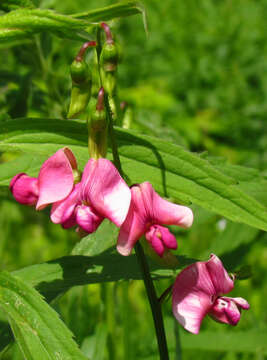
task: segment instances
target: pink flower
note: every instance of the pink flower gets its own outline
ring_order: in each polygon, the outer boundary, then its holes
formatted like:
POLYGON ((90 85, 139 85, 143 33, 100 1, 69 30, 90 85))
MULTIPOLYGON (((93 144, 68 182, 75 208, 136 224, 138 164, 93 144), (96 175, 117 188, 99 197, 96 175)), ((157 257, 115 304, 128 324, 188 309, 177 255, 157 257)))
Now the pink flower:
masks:
POLYGON ((60 223, 65 227, 69 227, 78 224, 82 229, 88 233, 94 232, 106 217, 117 226, 121 226, 126 217, 130 205, 131 195, 130 189, 121 177, 115 166, 107 159, 101 158, 99 159, 90 159, 84 169, 81 182, 77 184, 72 193, 67 198, 60 202, 53 205, 51 212, 51 220, 56 223, 60 223))
POLYGON ((163 256, 165 249, 177 249, 177 244, 174 235, 166 228, 160 225, 176 225, 187 228, 191 226, 193 221, 193 213, 188 207, 177 205, 163 199, 155 192, 152 186, 149 182, 145 182, 139 185, 135 185, 131 187, 132 200, 127 217, 121 227, 118 239, 117 249, 120 254, 125 255, 129 255, 132 249, 141 236, 144 235, 151 246, 159 256, 163 256))
POLYGON ((202 320, 208 314, 217 321, 228 324, 235 325, 240 321, 240 309, 249 309, 249 305, 247 301, 240 297, 234 298, 221 296, 230 292, 234 287, 234 282, 229 276, 220 260, 216 255, 212 254, 209 260, 205 262, 197 262, 187 267, 177 276, 173 289, 172 305, 173 313, 180 324, 187 330, 195 334, 199 332, 202 320))
POLYGON ((31 177, 23 173, 18 174, 11 180, 10 189, 16 201, 26 205, 36 205, 36 210, 41 210, 49 204, 59 201, 67 197, 73 189, 74 179, 73 171, 77 170, 77 165, 76 160, 71 150, 67 148, 62 148, 44 162, 37 178, 31 177))

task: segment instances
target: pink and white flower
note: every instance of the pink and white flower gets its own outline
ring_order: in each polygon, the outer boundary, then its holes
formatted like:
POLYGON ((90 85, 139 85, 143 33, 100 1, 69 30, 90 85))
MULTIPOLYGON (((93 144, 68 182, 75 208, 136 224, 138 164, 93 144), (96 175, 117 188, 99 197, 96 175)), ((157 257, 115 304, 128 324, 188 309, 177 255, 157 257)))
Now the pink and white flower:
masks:
POLYGON ((198 333, 203 319, 206 315, 210 315, 216 321, 232 325, 236 325, 240 319, 240 313, 241 309, 249 309, 249 304, 245 299, 238 297, 234 298, 222 296, 233 290, 234 286, 234 281, 230 278, 221 261, 216 255, 212 254, 209 260, 205 262, 197 262, 187 267, 177 276, 173 289, 172 304, 173 314, 181 325, 187 330, 195 334, 198 333))
POLYGON ((117 248, 119 253, 126 256, 130 254, 135 244, 143 234, 151 246, 159 256, 163 256, 165 249, 177 249, 177 243, 174 235, 166 228, 161 225, 177 225, 186 228, 191 226, 193 221, 193 214, 190 208, 174 204, 160 197, 155 191, 149 182, 145 182, 141 184, 132 186, 131 191, 132 199, 128 214, 124 222, 121 227, 118 239, 117 248))
POLYGON ((44 162, 37 178, 31 177, 24 173, 17 174, 10 182, 10 189, 15 199, 20 203, 27 205, 36 205, 36 209, 40 210, 44 208, 48 205, 62 200, 70 194, 74 185, 74 178, 73 171, 77 170, 77 165, 76 160, 71 150, 67 148, 62 148, 44 162))
POLYGON ((63 227, 69 227, 76 224, 82 228, 85 232, 90 233, 94 232, 106 217, 117 226, 121 226, 126 217, 130 205, 131 197, 130 189, 122 178, 114 165, 107 159, 101 158, 99 159, 90 159, 85 167, 82 177, 81 182, 77 184, 72 192, 67 198, 60 202, 53 204, 51 212, 51 220, 55 223, 61 223, 63 227))

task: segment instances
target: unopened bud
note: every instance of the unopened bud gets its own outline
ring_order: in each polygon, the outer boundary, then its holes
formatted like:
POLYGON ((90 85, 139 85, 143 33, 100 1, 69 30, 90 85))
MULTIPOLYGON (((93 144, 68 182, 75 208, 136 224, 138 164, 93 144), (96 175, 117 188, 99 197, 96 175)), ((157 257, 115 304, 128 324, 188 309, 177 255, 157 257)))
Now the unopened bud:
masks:
POLYGON ((105 89, 101 88, 98 94, 98 98, 95 111, 91 113, 89 129, 89 144, 88 142, 90 156, 95 159, 102 158, 106 156, 107 150, 107 123, 105 107, 104 102, 104 90, 105 89))
POLYGON ((72 82, 71 100, 68 115, 69 118, 74 118, 84 112, 87 106, 90 99, 91 94, 92 78, 91 70, 83 58, 86 49, 90 46, 94 46, 97 44, 94 42, 86 42, 81 48, 78 54, 72 64, 71 63, 70 71, 72 82))
POLYGON ((116 75, 117 67, 119 59, 119 51, 117 46, 112 37, 111 31, 107 24, 101 22, 101 26, 104 30, 106 34, 106 41, 103 46, 100 57, 100 69, 103 85, 109 96, 113 96, 115 91, 116 83, 116 75))

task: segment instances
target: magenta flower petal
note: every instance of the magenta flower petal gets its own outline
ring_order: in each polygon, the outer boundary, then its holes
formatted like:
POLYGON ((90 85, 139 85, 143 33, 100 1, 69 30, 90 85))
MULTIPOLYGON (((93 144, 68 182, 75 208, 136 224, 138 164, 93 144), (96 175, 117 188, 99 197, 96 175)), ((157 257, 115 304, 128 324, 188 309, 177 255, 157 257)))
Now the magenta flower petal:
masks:
POLYGON ((211 278, 213 284, 216 291, 217 296, 229 293, 233 289, 234 285, 234 281, 230 278, 221 261, 216 255, 212 254, 211 255, 210 260, 206 261, 206 266, 211 278))
POLYGON ((162 241, 167 248, 169 249, 173 249, 173 250, 177 249, 177 242, 175 236, 170 232, 168 228, 164 227, 158 225, 157 227, 160 232, 162 241))
POLYGON ((177 243, 174 235, 166 228, 159 225, 153 225, 148 229, 150 230, 146 231, 145 236, 147 240, 158 255, 161 257, 163 256, 165 249, 165 248, 170 249, 176 249, 177 247, 177 243))
POLYGON ((249 303, 244 299, 240 297, 237 297, 233 298, 228 298, 235 302, 237 306, 241 308, 241 309, 248 310, 250 307, 249 303))
POLYGON ((144 205, 147 211, 149 217, 154 220, 155 223, 162 225, 176 225, 187 228, 191 226, 193 222, 193 213, 191 209, 185 206, 174 204, 160 197, 155 191, 152 186, 149 182, 145 182, 140 185, 143 197, 144 205))
POLYGON ((177 277, 173 289, 172 307, 174 316, 183 327, 196 335, 199 331, 201 323, 205 315, 211 310, 214 296, 216 296, 216 292, 212 282, 208 271, 207 270, 205 262, 198 262, 185 268, 177 277))
POLYGON ((114 165, 109 160, 102 158, 97 160, 93 159, 89 160, 84 170, 81 183, 82 183, 81 195, 81 199, 95 209, 98 214, 109 219, 117 226, 121 226, 127 215, 131 199, 131 193, 129 188, 114 165))
MULTIPOLYGON (((144 233, 146 229, 146 225, 141 216, 134 210, 135 206, 134 200, 132 201, 126 219, 122 225, 119 233, 117 245, 117 250, 121 255, 128 256, 131 252, 135 244, 144 233)), ((132 197, 136 196, 135 195, 135 191, 138 191, 138 189, 131 188, 132 197)))
POLYGON ((85 231, 88 233, 93 233, 98 227, 104 219, 104 217, 100 216, 94 212, 94 211, 90 206, 82 205, 78 205, 76 209, 76 221, 79 226, 85 231))
POLYGON ((10 183, 9 187, 16 201, 17 201, 22 204, 27 205, 35 205, 38 199, 38 184, 37 178, 31 177, 27 175, 24 173, 20 173, 13 177, 10 183))
POLYGON ((156 226, 151 226, 150 230, 146 232, 145 236, 147 240, 150 244, 156 253, 161 257, 163 256, 165 248, 161 238, 161 234, 158 230, 156 226))
POLYGON ((68 196, 72 190, 74 184, 73 165, 75 170, 77 166, 75 158, 70 149, 66 148, 58 150, 55 154, 45 161, 40 170, 38 178, 39 196, 38 201, 36 207, 37 210, 41 210, 47 205, 62 200, 68 196))
POLYGON ((58 224, 64 224, 69 228, 71 224, 75 225, 75 220, 74 222, 75 217, 74 214, 76 206, 80 204, 80 183, 76 184, 71 193, 65 199, 55 203, 52 206, 50 217, 52 222, 58 224))
POLYGON ((184 269, 177 277, 173 290, 173 312, 178 321, 188 330, 194 333, 198 333, 201 322, 204 316, 208 314, 217 321, 233 325, 236 325, 240 319, 240 308, 248 309, 249 305, 243 298, 232 298, 221 296, 223 292, 226 293, 232 290, 234 285, 223 266, 220 260, 217 256, 212 254, 210 259, 205 262, 198 262, 184 269))
POLYGON ((230 299, 232 298, 224 297, 221 297, 217 298, 212 308, 209 313, 210 316, 216 321, 232 325, 236 325, 239 321, 241 316, 238 307, 235 303, 235 302, 230 299))

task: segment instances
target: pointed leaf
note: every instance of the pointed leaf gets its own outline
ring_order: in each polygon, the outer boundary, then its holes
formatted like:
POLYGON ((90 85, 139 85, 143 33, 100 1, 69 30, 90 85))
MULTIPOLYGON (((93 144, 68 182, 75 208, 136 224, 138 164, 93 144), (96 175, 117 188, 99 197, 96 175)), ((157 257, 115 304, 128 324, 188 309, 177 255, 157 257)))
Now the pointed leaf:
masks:
POLYGON ((39 293, 25 282, 12 275, 7 272, 0 272, 0 306, 4 311, 8 318, 15 337, 26 360, 50 360, 54 359, 85 360, 86 358, 78 348, 77 344, 73 340, 71 332, 59 318, 57 313, 43 300, 39 293))

